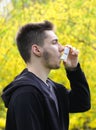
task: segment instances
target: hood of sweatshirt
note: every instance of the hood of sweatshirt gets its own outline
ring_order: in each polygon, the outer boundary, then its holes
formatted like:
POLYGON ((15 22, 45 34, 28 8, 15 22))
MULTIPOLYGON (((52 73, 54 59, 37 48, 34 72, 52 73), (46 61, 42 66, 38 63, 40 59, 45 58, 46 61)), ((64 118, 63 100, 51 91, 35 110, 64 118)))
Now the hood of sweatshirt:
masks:
POLYGON ((35 76, 37 75, 35 75, 27 70, 28 69, 24 69, 18 76, 16 76, 14 80, 3 89, 3 92, 1 96, 4 102, 6 108, 7 107, 8 107, 10 100, 12 95, 15 91, 16 90, 21 87, 28 86, 34 86, 36 88, 42 93, 42 85, 44 88, 45 85, 43 81, 42 81, 37 77, 35 76))

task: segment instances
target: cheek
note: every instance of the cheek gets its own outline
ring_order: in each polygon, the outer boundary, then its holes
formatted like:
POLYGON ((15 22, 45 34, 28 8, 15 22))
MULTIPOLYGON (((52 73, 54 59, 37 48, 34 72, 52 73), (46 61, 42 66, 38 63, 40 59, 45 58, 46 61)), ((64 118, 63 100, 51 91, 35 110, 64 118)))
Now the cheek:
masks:
POLYGON ((45 48, 43 52, 43 57, 45 61, 46 59, 49 63, 50 60, 51 62, 57 60, 59 54, 58 53, 58 48, 56 47, 52 47, 48 48, 47 49, 45 48))
POLYGON ((43 54, 44 61, 45 59, 46 61, 49 60, 50 56, 50 55, 51 54, 46 51, 44 51, 43 54))

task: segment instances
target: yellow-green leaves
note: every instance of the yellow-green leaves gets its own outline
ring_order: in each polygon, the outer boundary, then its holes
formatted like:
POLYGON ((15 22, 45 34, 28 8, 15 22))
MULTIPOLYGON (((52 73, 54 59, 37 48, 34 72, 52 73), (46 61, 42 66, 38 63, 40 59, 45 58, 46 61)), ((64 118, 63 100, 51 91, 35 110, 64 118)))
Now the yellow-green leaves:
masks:
MULTIPOLYGON (((5 17, 0 16, 0 93, 2 92, 1 91, 8 83, 12 81, 17 74, 25 67, 25 64, 20 56, 16 46, 15 39, 16 34, 19 27, 27 23, 46 20, 49 20, 55 24, 56 28, 56 34, 57 34, 59 38, 59 42, 64 45, 67 44, 71 44, 80 50, 79 59, 81 66, 85 73, 90 86, 91 91, 92 109, 88 112, 84 114, 72 115, 71 114, 70 130, 78 129, 83 130, 92 129, 96 129, 96 68, 96 15, 96 1, 94 0, 47 0, 47 2, 44 0, 39 1, 39 0, 33 2, 30 0, 26 0, 19 2, 15 3, 15 1, 14 0, 12 12, 7 13, 9 14, 5 17), (84 124, 86 124, 86 129, 84 128, 84 124)), ((49 76, 54 80, 64 84, 65 85, 69 88, 69 82, 66 77, 65 74, 66 74, 63 68, 63 67, 62 63, 60 70, 52 71, 49 76)), ((5 116, 4 116, 0 114, 0 126, 4 126, 4 122, 1 118, 5 119, 5 116)), ((1 104, 0 106, 0 112, 1 114, 1 104)), ((3 109, 4 111, 4 106, 3 109)))

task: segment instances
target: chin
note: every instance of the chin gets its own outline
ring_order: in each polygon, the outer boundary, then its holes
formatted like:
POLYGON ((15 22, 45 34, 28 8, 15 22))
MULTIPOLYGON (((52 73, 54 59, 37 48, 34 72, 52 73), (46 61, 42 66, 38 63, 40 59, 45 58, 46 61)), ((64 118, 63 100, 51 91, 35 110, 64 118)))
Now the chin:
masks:
POLYGON ((49 65, 49 68, 52 69, 59 69, 60 68, 60 64, 58 62, 57 64, 53 64, 49 65))
POLYGON ((52 69, 59 69, 60 67, 60 65, 56 66, 52 69))

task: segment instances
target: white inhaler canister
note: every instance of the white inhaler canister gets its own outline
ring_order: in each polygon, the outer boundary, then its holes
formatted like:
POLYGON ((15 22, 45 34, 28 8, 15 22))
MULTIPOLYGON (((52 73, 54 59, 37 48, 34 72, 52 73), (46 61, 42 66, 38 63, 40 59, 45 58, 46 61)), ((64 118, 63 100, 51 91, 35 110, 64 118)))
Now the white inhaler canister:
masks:
POLYGON ((70 48, 66 46, 64 49, 64 52, 62 56, 61 55, 61 60, 64 60, 66 62, 69 54, 70 48))

